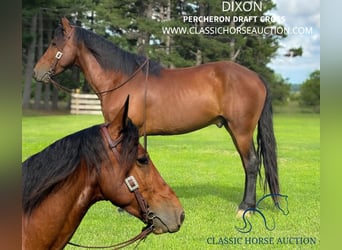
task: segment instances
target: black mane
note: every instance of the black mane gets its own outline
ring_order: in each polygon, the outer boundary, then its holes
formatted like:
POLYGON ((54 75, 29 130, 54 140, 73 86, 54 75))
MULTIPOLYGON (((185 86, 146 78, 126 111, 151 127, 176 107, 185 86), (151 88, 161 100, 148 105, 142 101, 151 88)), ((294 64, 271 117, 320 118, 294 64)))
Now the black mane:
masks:
MULTIPOLYGON (((76 171, 83 159, 89 169, 95 168, 99 172, 102 163, 108 162, 107 165, 111 164, 105 148, 107 143, 102 140, 99 124, 67 136, 55 142, 40 152, 32 156, 22 163, 22 178, 23 182, 22 191, 22 205, 24 213, 31 213, 51 192, 56 191, 62 186, 64 181, 76 171)), ((120 154, 125 163, 125 167, 131 167, 136 158, 137 152, 137 146, 139 138, 137 129, 130 121, 125 130, 122 131, 123 135, 122 147, 120 154)))
MULTIPOLYGON (((134 73, 139 67, 141 65, 146 61, 146 57, 128 52, 123 50, 103 37, 100 36, 91 31, 84 29, 80 27, 75 27, 75 38, 78 44, 79 43, 83 42, 85 46, 89 49, 101 66, 105 69, 112 69, 118 71, 123 71, 125 74, 130 75, 134 73)), ((158 76, 163 68, 158 62, 151 60, 149 62, 149 74, 158 76)), ((146 65, 143 69, 146 74, 146 65)))

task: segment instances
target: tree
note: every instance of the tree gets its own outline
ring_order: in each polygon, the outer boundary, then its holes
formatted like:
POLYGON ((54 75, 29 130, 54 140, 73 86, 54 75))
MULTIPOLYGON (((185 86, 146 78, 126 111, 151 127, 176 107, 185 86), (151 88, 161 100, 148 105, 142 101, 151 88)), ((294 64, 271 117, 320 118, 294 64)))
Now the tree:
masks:
POLYGON ((314 111, 319 112, 320 108, 320 70, 315 70, 317 71, 312 72, 309 77, 302 85, 300 89, 300 93, 299 102, 302 107, 308 107, 313 108, 314 111))
MULTIPOLYGON (((38 30, 37 35, 38 33, 37 53, 36 51, 37 57, 41 57, 43 54, 43 16, 42 11, 39 11, 38 14, 38 30)), ((36 82, 35 85, 35 98, 34 107, 35 109, 39 109, 41 108, 42 90, 42 83, 38 82, 36 82)))
MULTIPOLYGON (((92 5, 93 0, 85 0, 81 3, 77 4, 72 0, 53 0, 49 1, 43 0, 23 0, 22 31, 22 57, 24 73, 23 74, 23 99, 22 108, 30 108, 31 99, 34 99, 34 103, 33 108, 38 109, 43 107, 46 109, 57 108, 58 95, 60 96, 64 96, 54 88, 52 93, 51 90, 51 85, 42 84, 32 79, 33 68, 35 63, 50 43, 54 28, 56 27, 61 16, 71 16, 72 13, 83 12, 89 8, 90 2, 92 5), (44 105, 41 105, 43 100, 44 105)), ((75 84, 79 87, 79 82, 75 84)))
POLYGON ((291 85, 286 81, 287 80, 282 78, 282 76, 273 72, 269 75, 268 79, 272 79, 268 83, 272 97, 272 103, 276 105, 282 105, 287 103, 289 99, 290 95, 291 85))
POLYGON ((292 48, 287 51, 284 55, 284 56, 291 57, 302 56, 303 52, 303 51, 302 47, 298 47, 300 48, 292 48))
POLYGON ((105 36, 124 49, 135 52, 139 54, 146 54, 150 53, 151 43, 155 34, 160 33, 160 23, 159 21, 168 5, 168 1, 164 0, 125 0, 119 1, 104 0, 99 1, 95 8, 97 17, 93 27, 97 33, 105 36))
POLYGON ((32 36, 30 43, 27 50, 27 58, 25 70, 24 90, 23 93, 23 106, 24 108, 28 108, 30 104, 31 90, 32 78, 33 68, 35 56, 36 35, 37 23, 37 14, 33 14, 30 29, 32 36))

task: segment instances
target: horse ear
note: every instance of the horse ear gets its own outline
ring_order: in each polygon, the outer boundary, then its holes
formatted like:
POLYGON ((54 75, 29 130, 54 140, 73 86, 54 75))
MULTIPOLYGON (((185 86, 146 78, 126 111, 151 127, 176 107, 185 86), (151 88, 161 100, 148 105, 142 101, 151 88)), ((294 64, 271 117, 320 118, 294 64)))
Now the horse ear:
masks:
POLYGON ((125 103, 123 107, 123 112, 122 123, 122 127, 125 128, 127 126, 129 118, 128 117, 129 100, 129 98, 131 97, 128 95, 126 99, 125 103))
POLYGON ((72 26, 71 26, 69 21, 66 17, 62 17, 61 19, 61 23, 64 31, 65 33, 69 33, 72 28, 72 26))
POLYGON ((123 106, 121 107, 113 121, 111 122, 109 127, 112 135, 114 136, 118 134, 122 129, 126 128, 127 125, 129 120, 128 115, 129 100, 129 96, 128 96, 123 106))

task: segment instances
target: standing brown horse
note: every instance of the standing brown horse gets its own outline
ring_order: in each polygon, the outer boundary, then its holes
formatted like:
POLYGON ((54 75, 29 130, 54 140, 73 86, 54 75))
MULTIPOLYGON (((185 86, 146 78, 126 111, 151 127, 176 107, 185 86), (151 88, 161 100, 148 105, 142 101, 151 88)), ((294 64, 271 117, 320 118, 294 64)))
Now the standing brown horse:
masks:
MULTIPOLYGON (((270 95, 265 83, 256 73, 238 64, 227 61, 209 63, 194 67, 174 69, 166 69, 156 62, 148 60, 144 57, 127 52, 92 32, 70 24, 66 18, 62 18, 61 24, 55 31, 54 37, 48 49, 37 63, 34 69, 34 76, 37 81, 50 82, 53 76, 59 74, 72 65, 76 65, 80 67, 89 83, 101 101, 102 111, 106 121, 110 121, 117 112, 119 105, 128 94, 132 97, 131 101, 132 107, 129 111, 129 116, 138 127, 140 134, 155 135, 171 135, 185 133, 199 129, 214 123, 219 127, 224 126, 231 136, 240 155, 245 172, 245 189, 243 199, 239 206, 239 214, 249 208, 254 208, 256 204, 256 180, 262 161, 265 169, 265 189, 267 184, 272 194, 278 194, 279 190, 276 151, 276 143, 273 130, 272 111, 270 95), (257 139, 258 147, 255 151, 253 133, 258 124, 258 131, 257 139)), ((274 202, 278 201, 274 195, 274 202)))
POLYGON ((127 117, 128 101, 110 124, 88 128, 57 141, 39 153, 29 158, 22 164, 23 180, 23 193, 22 204, 23 208, 22 225, 22 249, 38 250, 55 249, 62 249, 72 236, 87 211, 92 204, 100 200, 108 200, 140 219, 147 224, 146 231, 157 233, 174 232, 178 231, 184 219, 184 213, 181 205, 175 194, 162 178, 145 151, 138 141, 139 137, 138 130, 127 117))

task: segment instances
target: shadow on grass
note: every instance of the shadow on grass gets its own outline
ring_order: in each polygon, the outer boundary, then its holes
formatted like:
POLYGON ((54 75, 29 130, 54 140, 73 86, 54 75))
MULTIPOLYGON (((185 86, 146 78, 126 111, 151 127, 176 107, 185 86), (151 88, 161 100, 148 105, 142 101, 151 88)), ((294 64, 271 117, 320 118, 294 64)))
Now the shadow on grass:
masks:
POLYGON ((175 192, 179 198, 192 198, 210 196, 215 196, 231 202, 240 203, 243 197, 243 193, 244 189, 243 182, 240 187, 225 186, 216 184, 204 184, 200 184, 178 185, 172 186, 172 188, 175 192))

